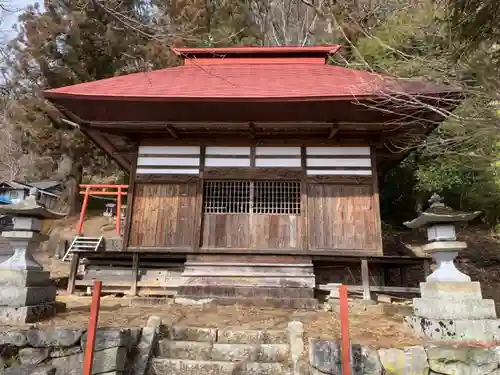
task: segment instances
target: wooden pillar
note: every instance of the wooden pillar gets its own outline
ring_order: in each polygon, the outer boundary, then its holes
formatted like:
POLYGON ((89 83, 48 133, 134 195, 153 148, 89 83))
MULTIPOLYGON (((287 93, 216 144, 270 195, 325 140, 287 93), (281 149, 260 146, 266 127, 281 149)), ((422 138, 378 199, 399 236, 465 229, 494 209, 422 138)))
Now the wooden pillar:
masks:
POLYGON ((371 154, 372 172, 372 184, 373 191, 372 196, 372 200, 376 232, 376 243, 377 251, 378 255, 383 255, 383 249, 382 228, 380 212, 379 187, 376 154, 376 148, 371 146, 370 150, 371 154))
POLYGON ((135 252, 132 255, 132 277, 131 284, 130 295, 135 296, 137 295, 137 284, 138 280, 139 264, 140 259, 139 258, 139 253, 135 252))
POLYGON ((306 159, 307 161, 306 147, 301 147, 301 164, 302 168, 301 187, 301 205, 302 227, 301 229, 302 233, 302 246, 304 251, 307 251, 309 248, 309 228, 308 205, 308 195, 307 188, 308 188, 306 172, 306 159))
MULTIPOLYGON (((138 146, 136 143, 132 158, 132 164, 129 177, 129 182, 127 190, 127 199, 126 203, 127 205, 127 209, 125 219, 125 225, 123 239, 123 244, 122 248, 125 249, 128 247, 130 237, 132 221, 134 202, 135 186, 136 172, 137 168, 138 150, 138 146)), ((121 219, 121 214, 119 218, 121 219)))
POLYGON ((72 252, 72 257, 70 266, 70 270, 68 279, 67 292, 69 294, 74 294, 76 275, 77 275, 80 258, 80 254, 77 252, 72 252))
POLYGON ((363 294, 363 299, 366 300, 371 300, 370 284, 369 275, 369 271, 368 262, 367 258, 363 258, 362 260, 361 258, 361 274, 362 278, 363 294))
POLYGON ((405 267, 400 267, 400 286, 402 287, 406 287, 408 283, 407 276, 407 268, 405 267))

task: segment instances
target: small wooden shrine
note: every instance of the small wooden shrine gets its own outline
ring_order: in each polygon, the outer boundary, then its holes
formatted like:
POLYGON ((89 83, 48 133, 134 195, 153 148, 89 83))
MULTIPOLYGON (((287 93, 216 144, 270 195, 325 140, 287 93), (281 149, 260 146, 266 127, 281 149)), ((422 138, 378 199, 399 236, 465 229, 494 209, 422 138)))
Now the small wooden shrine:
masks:
POLYGON ((328 57, 340 48, 334 46, 290 47, 180 48, 173 50, 185 63, 177 67, 122 76, 45 91, 45 96, 71 121, 78 124, 83 132, 130 174, 128 213, 125 227, 123 251, 138 254, 177 254, 185 259, 179 295, 193 297, 216 297, 224 302, 243 298, 288 301, 290 306, 313 306, 313 291, 316 281, 314 267, 316 257, 383 257, 378 186, 379 177, 403 158, 406 153, 396 153, 390 146, 425 137, 445 117, 431 108, 454 109, 460 94, 450 88, 419 82, 385 78, 375 74, 328 64, 328 57))

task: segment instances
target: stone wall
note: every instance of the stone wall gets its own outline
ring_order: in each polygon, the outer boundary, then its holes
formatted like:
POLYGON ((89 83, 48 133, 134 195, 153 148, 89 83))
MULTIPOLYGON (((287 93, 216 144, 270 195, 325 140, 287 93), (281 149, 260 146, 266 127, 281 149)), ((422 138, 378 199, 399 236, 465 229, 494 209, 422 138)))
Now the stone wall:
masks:
MULTIPOLYGON (((84 356, 87 341, 87 333, 84 329, 72 328, 55 328, 6 329, 0 332, 0 375, 7 375, 82 375, 84 356)), ((94 348, 93 370, 92 375, 145 375, 147 363, 152 353, 152 349, 160 322, 151 318, 146 327, 134 329, 120 328, 101 328, 97 330, 94 348)))
MULTIPOLYGON (((352 375, 484 375, 500 375, 500 347, 486 348, 461 346, 438 346, 434 345, 384 349, 374 349, 357 345, 352 345, 352 375)), ((340 342, 314 339, 312 337, 309 341, 309 363, 302 362, 299 367, 299 375, 319 375, 323 374, 336 375, 342 375, 341 364, 341 347, 340 342)))

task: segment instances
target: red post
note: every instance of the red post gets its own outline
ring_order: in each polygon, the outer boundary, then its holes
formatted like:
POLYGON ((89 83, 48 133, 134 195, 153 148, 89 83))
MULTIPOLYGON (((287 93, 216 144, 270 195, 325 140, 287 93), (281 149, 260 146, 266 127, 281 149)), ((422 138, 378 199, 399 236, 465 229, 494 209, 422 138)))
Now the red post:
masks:
POLYGON ((350 345, 349 330, 349 310, 347 292, 347 288, 344 284, 339 287, 340 301, 340 314, 341 336, 341 342, 342 364, 342 375, 351 375, 350 345))
POLYGON ((91 307, 87 335, 87 341, 85 351, 84 361, 83 366, 83 375, 92 375, 93 356, 94 354, 95 338, 98 322, 99 312, 100 306, 101 288, 102 284, 101 281, 94 280, 93 286, 91 307))
POLYGON ((120 186, 118 186, 117 202, 116 209, 116 231, 118 236, 120 236, 121 224, 121 205, 122 191, 122 187, 120 186))
POLYGON ((90 186, 87 186, 86 188, 84 197, 82 207, 78 224, 78 229, 77 227, 78 234, 82 234, 83 229, 83 225, 89 196, 90 186))

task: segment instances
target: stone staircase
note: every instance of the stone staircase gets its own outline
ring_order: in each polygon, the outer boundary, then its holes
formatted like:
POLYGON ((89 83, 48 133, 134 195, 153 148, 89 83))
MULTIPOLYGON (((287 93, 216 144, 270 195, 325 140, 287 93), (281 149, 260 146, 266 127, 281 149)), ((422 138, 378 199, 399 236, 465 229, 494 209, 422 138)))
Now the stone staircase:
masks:
POLYGON ((245 330, 184 327, 177 327, 173 326, 163 331, 157 346, 155 356, 152 360, 149 367, 149 375, 241 375, 287 375, 291 373, 290 366, 290 349, 286 330, 252 331, 245 330))

